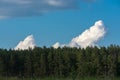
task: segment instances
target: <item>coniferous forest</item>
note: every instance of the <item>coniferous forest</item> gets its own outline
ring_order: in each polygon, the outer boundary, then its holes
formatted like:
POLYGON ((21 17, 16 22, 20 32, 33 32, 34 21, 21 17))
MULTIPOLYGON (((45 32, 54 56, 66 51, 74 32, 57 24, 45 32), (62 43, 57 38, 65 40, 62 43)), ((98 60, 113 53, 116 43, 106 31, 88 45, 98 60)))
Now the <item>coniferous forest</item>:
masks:
POLYGON ((50 48, 44 47, 36 47, 32 50, 33 49, 25 50, 16 50, 8 49, 10 50, 4 49, 0 49, 0 76, 9 77, 37 77, 41 78, 48 77, 78 77, 82 78, 87 76, 90 77, 88 76, 98 77, 96 76, 103 77, 108 76, 112 78, 115 77, 119 77, 120 75, 120 46, 115 45, 111 45, 107 47, 87 47, 86 49, 76 48, 69 48, 67 47, 55 49, 51 47, 50 48))

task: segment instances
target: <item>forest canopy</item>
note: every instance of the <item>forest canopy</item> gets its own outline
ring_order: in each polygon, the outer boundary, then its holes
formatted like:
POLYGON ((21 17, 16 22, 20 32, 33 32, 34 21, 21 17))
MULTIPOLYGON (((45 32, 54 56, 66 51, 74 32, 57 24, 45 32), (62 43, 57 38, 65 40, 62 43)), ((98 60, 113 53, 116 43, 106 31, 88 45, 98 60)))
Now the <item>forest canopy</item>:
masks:
POLYGON ((72 48, 66 47, 54 49, 53 47, 48 48, 46 47, 35 47, 34 49, 24 50, 16 50, 8 49, 10 50, 4 49, 0 49, 0 75, 3 76, 7 77, 10 76, 15 77, 13 76, 24 77, 65 77, 74 76, 78 77, 93 76, 109 76, 111 77, 116 76, 120 76, 120 46, 115 45, 111 45, 107 47, 87 47, 86 49, 82 48, 72 48))

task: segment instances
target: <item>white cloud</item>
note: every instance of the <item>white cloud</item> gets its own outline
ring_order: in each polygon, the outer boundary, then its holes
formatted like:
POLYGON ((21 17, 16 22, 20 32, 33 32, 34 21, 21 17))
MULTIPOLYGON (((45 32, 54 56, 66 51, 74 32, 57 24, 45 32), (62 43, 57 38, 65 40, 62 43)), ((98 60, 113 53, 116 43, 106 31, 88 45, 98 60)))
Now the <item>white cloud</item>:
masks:
POLYGON ((60 43, 58 42, 56 42, 53 46, 56 50, 59 46, 60 48, 60 43))
MULTIPOLYGON (((101 38, 105 36, 106 30, 105 32, 105 27, 102 20, 98 20, 100 21, 95 22, 95 24, 91 27, 83 32, 83 33, 76 37, 71 40, 69 44, 68 44, 64 46, 73 47, 78 47, 85 48, 89 46, 96 46, 96 44, 101 38)), ((61 46, 59 43, 60 46, 58 47, 62 47, 61 46)))
POLYGON ((28 35, 30 36, 27 36, 24 40, 19 42, 19 44, 13 49, 17 50, 19 49, 22 50, 29 49, 29 48, 33 49, 35 46, 35 41, 33 37, 33 35, 28 35))
POLYGON ((81 48, 86 48, 88 46, 95 46, 96 42, 99 41, 103 36, 104 38, 105 32, 106 34, 103 22, 100 20, 98 21, 91 27, 89 27, 91 28, 84 31, 84 32, 77 37, 72 39, 72 40, 69 45, 71 47, 73 47, 77 45, 78 46, 83 47, 81 48))

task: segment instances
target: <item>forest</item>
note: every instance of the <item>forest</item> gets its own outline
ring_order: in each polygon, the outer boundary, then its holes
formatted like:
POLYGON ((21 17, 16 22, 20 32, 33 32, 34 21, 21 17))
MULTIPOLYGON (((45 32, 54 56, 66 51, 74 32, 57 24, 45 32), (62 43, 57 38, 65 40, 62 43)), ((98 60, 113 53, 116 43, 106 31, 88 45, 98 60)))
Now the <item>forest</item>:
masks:
POLYGON ((7 77, 18 77, 22 78, 23 77, 27 78, 30 77, 36 78, 55 77, 62 78, 71 77, 75 80, 75 78, 82 78, 91 76, 94 77, 110 77, 108 78, 120 77, 120 46, 116 45, 111 45, 107 47, 87 47, 86 49, 82 48, 72 48, 66 47, 55 49, 52 47, 48 48, 44 46, 45 47, 35 47, 34 49, 24 50, 18 50, 8 49, 10 50, 4 49, 0 49, 0 76, 7 77))

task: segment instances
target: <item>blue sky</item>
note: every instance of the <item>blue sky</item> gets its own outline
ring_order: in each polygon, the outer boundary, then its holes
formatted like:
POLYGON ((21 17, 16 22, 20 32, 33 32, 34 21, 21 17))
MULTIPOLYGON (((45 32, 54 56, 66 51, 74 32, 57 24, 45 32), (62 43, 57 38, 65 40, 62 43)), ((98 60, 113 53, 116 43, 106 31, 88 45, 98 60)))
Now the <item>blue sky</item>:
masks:
MULTIPOLYGON (((101 20, 103 21, 106 27, 107 32, 104 38, 100 41, 99 41, 98 45, 102 46, 106 46, 112 44, 116 44, 120 45, 120 21, 120 1, 118 0, 105 0, 85 1, 77 1, 80 3, 75 3, 73 4, 69 2, 68 4, 67 0, 65 2, 67 6, 63 7, 64 6, 55 7, 54 5, 51 9, 47 8, 46 7, 47 11, 40 13, 31 13, 32 10, 29 11, 24 14, 26 15, 23 15, 23 12, 18 10, 15 12, 14 10, 14 14, 6 11, 0 12, 0 16, 9 16, 6 18, 1 18, 0 21, 0 48, 13 48, 22 40, 29 35, 33 35, 35 39, 37 46, 49 46, 53 45, 57 41, 61 43, 68 43, 72 38, 77 36, 83 32, 85 30, 92 26, 96 21, 101 20), (35 15, 30 15, 33 14, 35 15)), ((8 5, 4 4, 2 5, 6 6, 8 5)), ((71 2, 74 0, 70 0, 71 2)), ((47 7, 51 7, 49 6, 47 5, 47 7)), ((14 7, 16 6, 11 6, 14 7)))

